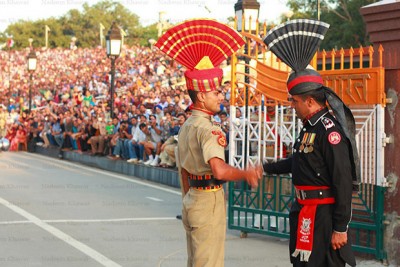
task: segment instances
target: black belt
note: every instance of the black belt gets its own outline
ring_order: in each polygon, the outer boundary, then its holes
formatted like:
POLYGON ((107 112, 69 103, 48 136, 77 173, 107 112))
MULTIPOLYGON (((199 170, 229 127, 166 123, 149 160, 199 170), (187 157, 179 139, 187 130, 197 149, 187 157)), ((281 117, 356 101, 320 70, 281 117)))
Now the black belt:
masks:
POLYGON ((326 189, 310 190, 300 190, 295 188, 296 196, 298 198, 302 200, 311 199, 318 199, 329 198, 333 197, 333 195, 330 189, 326 189))
POLYGON ((214 178, 206 180, 193 180, 189 178, 189 185, 192 187, 206 187, 219 186, 225 183, 225 181, 216 179, 214 178))
POLYGON ((226 181, 216 179, 211 175, 196 175, 190 174, 188 175, 189 183, 190 187, 200 190, 216 190, 220 189, 225 182, 226 181))

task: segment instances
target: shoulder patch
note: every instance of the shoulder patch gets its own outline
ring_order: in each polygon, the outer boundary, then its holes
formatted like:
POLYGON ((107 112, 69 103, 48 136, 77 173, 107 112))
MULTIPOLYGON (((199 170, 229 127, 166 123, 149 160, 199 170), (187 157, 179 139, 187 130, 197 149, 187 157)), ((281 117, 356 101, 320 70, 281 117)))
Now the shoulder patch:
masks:
POLYGON ((331 132, 328 136, 328 140, 330 144, 335 145, 339 144, 341 140, 341 134, 335 131, 333 132, 331 132))
POLYGON ((218 137, 217 141, 220 146, 225 147, 227 146, 227 142, 225 134, 221 131, 219 130, 215 130, 211 132, 213 133, 211 134, 217 135, 218 137))
POLYGON ((326 117, 323 117, 321 121, 327 131, 330 127, 331 128, 335 126, 334 122, 330 119, 326 117))

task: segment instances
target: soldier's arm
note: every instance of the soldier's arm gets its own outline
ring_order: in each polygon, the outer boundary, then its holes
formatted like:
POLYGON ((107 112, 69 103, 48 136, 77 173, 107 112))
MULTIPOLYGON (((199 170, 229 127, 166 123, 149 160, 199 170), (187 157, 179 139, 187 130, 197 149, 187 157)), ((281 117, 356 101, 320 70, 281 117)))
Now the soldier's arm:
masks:
POLYGON ((222 131, 220 127, 215 126, 210 129, 206 129, 203 133, 201 140, 203 140, 202 146, 203 150, 203 157, 204 161, 210 165, 213 176, 217 179, 227 181, 234 181, 245 180, 253 187, 258 187, 258 180, 262 175, 262 166, 252 167, 245 170, 241 170, 231 166, 225 163, 225 153, 224 149, 227 144, 225 135, 222 131))
POLYGON ((186 194, 189 190, 189 182, 188 180, 189 174, 187 170, 183 168, 181 168, 181 180, 182 184, 181 184, 183 191, 183 196, 187 195, 186 194))
POLYGON ((271 163, 264 163, 263 166, 265 172, 269 174, 278 174, 291 173, 292 163, 292 159, 290 156, 289 158, 275 162, 271 163))
POLYGON ((345 245, 347 244, 348 240, 347 236, 347 232, 341 233, 335 232, 335 230, 332 234, 331 241, 332 248, 335 250, 339 249, 345 245))
POLYGON ((238 169, 229 165, 223 160, 219 158, 214 157, 209 160, 209 162, 214 177, 219 180, 232 181, 236 181, 245 180, 253 187, 258 187, 258 181, 262 176, 262 170, 261 166, 251 167, 245 170, 238 169))
POLYGON ((335 127, 328 130, 322 140, 323 153, 328 170, 332 182, 331 189, 335 199, 333 214, 333 229, 337 232, 346 232, 351 218, 351 213, 352 205, 351 207, 352 195, 352 168, 350 155, 349 153, 350 145, 346 137, 335 127))

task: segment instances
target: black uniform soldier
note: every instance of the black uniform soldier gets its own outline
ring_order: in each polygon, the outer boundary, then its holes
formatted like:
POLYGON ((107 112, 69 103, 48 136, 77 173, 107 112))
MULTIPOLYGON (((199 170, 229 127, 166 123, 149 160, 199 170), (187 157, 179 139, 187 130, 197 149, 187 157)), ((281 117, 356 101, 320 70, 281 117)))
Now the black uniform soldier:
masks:
POLYGON ((293 266, 322 267, 345 266, 346 263, 352 266, 356 264, 347 232, 351 217, 351 205, 353 184, 357 184, 358 170, 358 156, 355 144, 355 125, 354 118, 351 112, 331 89, 325 87, 321 76, 315 70, 306 68, 312 58, 329 27, 328 24, 318 21, 300 19, 290 21, 271 30, 265 38, 264 41, 275 55, 292 68, 293 71, 288 78, 287 87, 292 99, 291 106, 295 109, 297 116, 303 121, 303 127, 295 141, 292 157, 275 163, 264 164, 264 170, 268 173, 292 173, 292 179, 296 192, 296 199, 291 208, 290 215, 290 256, 293 266), (331 115, 326 104, 327 100, 335 116, 331 115))
POLYGON ((244 42, 240 35, 230 27, 212 20, 191 20, 171 28, 161 37, 156 44, 161 50, 187 68, 185 75, 186 83, 189 95, 193 103, 192 114, 180 129, 178 140, 179 164, 181 171, 183 194, 182 220, 186 231, 188 260, 187 267, 224 267, 224 247, 226 227, 226 208, 222 184, 226 181, 246 180, 252 187, 257 187, 259 179, 262 175, 262 166, 252 167, 245 170, 239 170, 225 163, 225 148, 227 144, 225 134, 218 124, 213 123, 213 115, 219 112, 222 97, 219 91, 223 73, 222 69, 216 67, 225 59, 242 46, 244 42))

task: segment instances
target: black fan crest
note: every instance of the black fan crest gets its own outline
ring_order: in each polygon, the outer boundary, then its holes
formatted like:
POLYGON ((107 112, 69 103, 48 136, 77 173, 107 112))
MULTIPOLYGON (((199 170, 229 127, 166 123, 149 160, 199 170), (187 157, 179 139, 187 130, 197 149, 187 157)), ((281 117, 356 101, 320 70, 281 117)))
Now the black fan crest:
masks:
POLYGON ((324 37, 330 25, 322 21, 307 19, 294 19, 275 27, 269 31, 263 41, 275 55, 296 72, 305 69, 312 59, 324 37))

